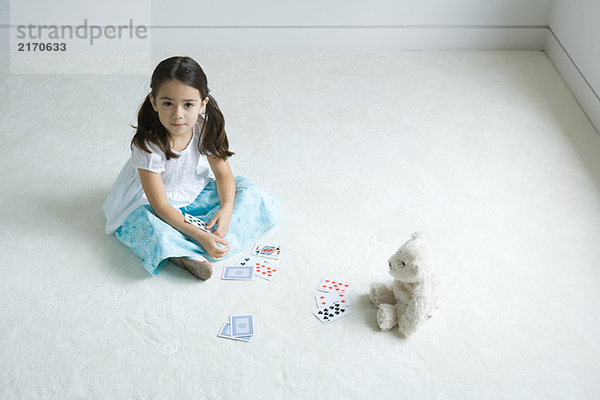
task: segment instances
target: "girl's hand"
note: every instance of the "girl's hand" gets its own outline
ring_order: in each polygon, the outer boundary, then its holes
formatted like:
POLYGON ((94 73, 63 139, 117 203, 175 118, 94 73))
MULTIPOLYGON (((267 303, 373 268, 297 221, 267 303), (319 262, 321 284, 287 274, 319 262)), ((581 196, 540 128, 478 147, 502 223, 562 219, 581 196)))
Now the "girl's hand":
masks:
POLYGON ((200 231, 200 233, 196 240, 206 252, 209 256, 216 259, 220 258, 224 256, 229 252, 230 248, 229 243, 223 239, 216 235, 208 232, 200 231), (218 244, 225 246, 226 247, 219 246, 218 244))
POLYGON ((212 230, 215 225, 218 227, 213 232, 217 237, 223 238, 227 235, 233 211, 233 207, 222 207, 214 216, 211 220, 207 225, 207 229, 212 230))

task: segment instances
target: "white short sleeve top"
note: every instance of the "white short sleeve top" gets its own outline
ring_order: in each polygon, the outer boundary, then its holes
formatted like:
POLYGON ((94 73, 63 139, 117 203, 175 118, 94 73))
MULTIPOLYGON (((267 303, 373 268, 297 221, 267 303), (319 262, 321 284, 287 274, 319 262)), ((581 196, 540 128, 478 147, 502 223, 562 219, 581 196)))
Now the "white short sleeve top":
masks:
POLYGON ((154 144, 148 143, 150 154, 134 145, 129 159, 121 170, 104 203, 103 208, 107 221, 105 230, 107 234, 113 234, 124 221, 131 212, 141 205, 150 204, 142 188, 138 168, 161 174, 169 202, 175 209, 191 204, 202 190, 214 177, 206 156, 199 153, 198 144, 202 122, 198 122, 193 128, 193 137, 187 147, 181 152, 174 152, 180 157, 167 160, 165 154, 154 144))

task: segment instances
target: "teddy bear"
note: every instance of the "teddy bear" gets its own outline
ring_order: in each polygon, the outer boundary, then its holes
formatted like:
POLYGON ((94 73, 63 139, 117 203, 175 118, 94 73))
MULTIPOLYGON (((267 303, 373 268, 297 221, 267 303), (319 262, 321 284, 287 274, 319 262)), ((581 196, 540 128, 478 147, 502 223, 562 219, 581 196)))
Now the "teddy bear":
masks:
POLYGON ((425 242, 422 234, 414 233, 408 241, 401 246, 398 250, 388 261, 390 275, 394 278, 391 287, 381 282, 373 283, 370 288, 369 296, 372 303, 378 307, 377 316, 377 322, 382 331, 388 331, 397 325, 400 333, 405 337, 410 336, 425 321, 431 317, 434 310, 438 308, 438 281, 431 262, 430 248, 425 242))

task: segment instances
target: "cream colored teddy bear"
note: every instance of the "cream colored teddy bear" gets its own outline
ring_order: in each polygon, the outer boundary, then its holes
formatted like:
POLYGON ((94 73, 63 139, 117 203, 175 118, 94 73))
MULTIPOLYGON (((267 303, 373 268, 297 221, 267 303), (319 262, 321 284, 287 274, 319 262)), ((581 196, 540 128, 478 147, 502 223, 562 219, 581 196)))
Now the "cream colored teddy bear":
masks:
POLYGON ((388 261, 391 276, 395 279, 390 287, 385 284, 378 282, 371 285, 369 296, 373 304, 378 307, 377 318, 377 323, 382 330, 387 331, 398 325, 400 333, 407 337, 416 331, 421 324, 432 316, 433 311, 438 307, 438 285, 437 278, 432 268, 430 250, 420 233, 414 233, 409 241, 403 244, 395 254, 388 261))

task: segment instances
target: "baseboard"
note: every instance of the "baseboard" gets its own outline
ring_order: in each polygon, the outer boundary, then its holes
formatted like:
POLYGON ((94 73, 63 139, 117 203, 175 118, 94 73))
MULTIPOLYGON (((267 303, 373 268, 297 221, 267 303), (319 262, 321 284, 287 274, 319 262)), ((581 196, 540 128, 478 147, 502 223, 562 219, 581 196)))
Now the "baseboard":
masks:
POLYGON ((182 27, 152 26, 152 48, 159 51, 167 50, 176 51, 213 50, 331 50, 354 51, 409 50, 543 50, 545 42, 547 27, 543 26, 315 26, 197 27, 182 27))
MULTIPOLYGON (((208 50, 348 50, 352 51, 387 50, 544 50, 548 26, 454 25, 374 25, 372 26, 151 26, 150 33, 153 51, 190 52, 208 50)), ((0 25, 0 50, 10 50, 10 25, 0 25)))
POLYGON ((590 84, 555 34, 551 29, 548 29, 547 42, 546 40, 545 52, 569 88, 596 130, 600 134, 600 99, 599 94, 590 84))

